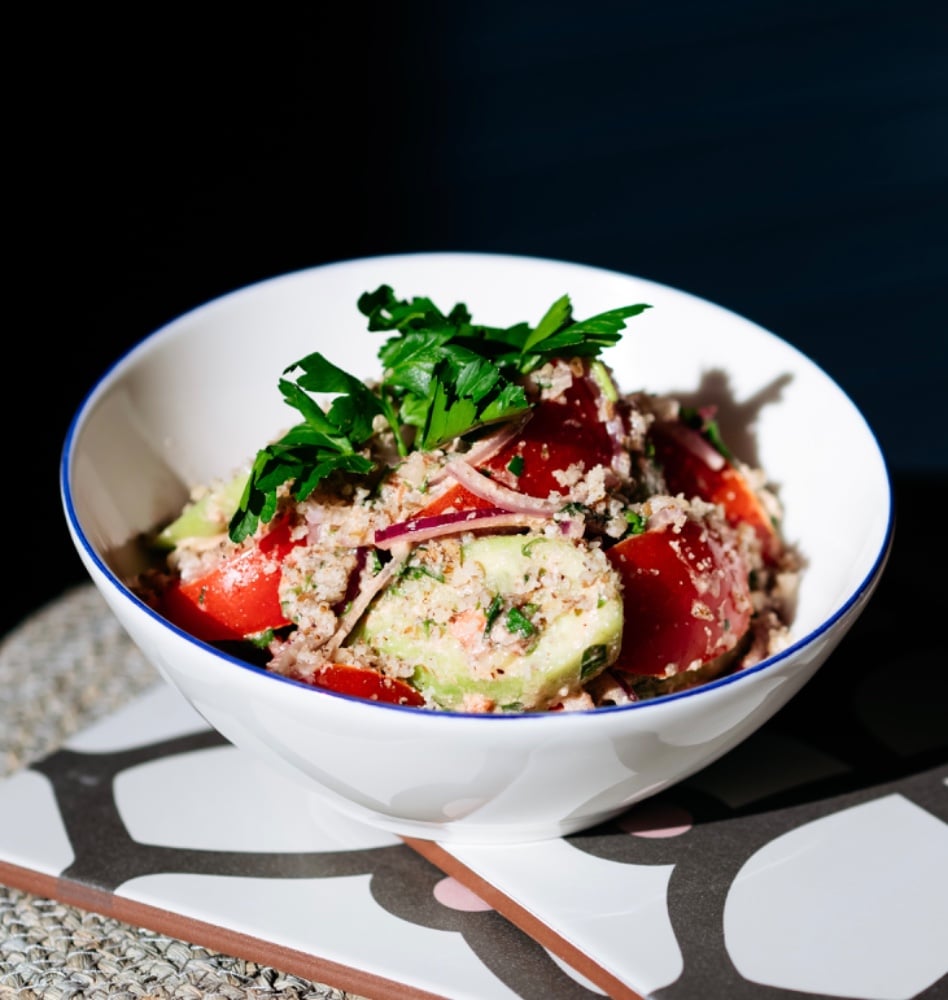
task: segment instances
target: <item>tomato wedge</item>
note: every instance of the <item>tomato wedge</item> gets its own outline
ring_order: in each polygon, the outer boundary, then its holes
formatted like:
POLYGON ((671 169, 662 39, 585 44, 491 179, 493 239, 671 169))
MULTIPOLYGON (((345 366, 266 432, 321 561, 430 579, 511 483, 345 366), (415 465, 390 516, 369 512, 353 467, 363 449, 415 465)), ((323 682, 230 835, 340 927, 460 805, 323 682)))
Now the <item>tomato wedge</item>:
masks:
POLYGON ((613 670, 626 674, 662 676, 707 663, 735 648, 749 628, 752 613, 747 566, 732 541, 708 522, 687 519, 679 531, 669 526, 630 536, 610 548, 606 554, 622 578, 625 621, 621 651, 613 670))
POLYGON ((306 682, 314 686, 344 694, 366 699, 400 705, 420 707, 426 704, 423 696, 407 683, 397 679, 385 676, 372 669, 346 664, 329 663, 323 666, 311 677, 305 678, 306 682))
POLYGON ((650 430, 650 438, 654 444, 656 457, 662 466, 669 491, 672 495, 682 493, 688 499, 697 496, 709 502, 721 504, 728 522, 735 526, 745 521, 752 526, 760 539, 765 560, 772 563, 779 557, 781 544, 777 530, 759 498, 743 475, 721 455, 719 468, 712 467, 702 456, 703 451, 710 448, 699 432, 679 422, 656 422, 650 430))
MULTIPOLYGON (((479 467, 524 495, 545 498, 552 492, 564 492, 564 485, 556 476, 581 462, 587 471, 599 464, 609 466, 612 461, 614 446, 608 430, 599 416, 599 396, 589 377, 575 376, 571 385, 558 400, 541 399, 534 407, 530 418, 517 436, 479 467)), ((485 509, 494 505, 458 483, 422 511, 421 516, 433 516, 448 509, 465 510, 485 509)))
POLYGON ((296 543, 291 539, 289 522, 284 518, 276 523, 255 545, 240 550, 204 575, 188 582, 174 581, 163 593, 159 611, 173 623, 205 642, 236 640, 290 624, 282 610, 279 599, 279 587, 282 561, 296 543))

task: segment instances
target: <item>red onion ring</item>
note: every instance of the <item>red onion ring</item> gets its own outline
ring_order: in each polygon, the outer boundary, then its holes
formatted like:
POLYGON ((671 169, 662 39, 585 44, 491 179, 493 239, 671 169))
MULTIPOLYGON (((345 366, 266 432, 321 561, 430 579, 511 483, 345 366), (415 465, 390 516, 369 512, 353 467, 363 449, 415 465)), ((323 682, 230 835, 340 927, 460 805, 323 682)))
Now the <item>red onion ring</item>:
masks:
POLYGON ((327 653, 331 653, 339 647, 354 627, 373 599, 390 581, 407 559, 411 548, 406 542, 400 547, 395 542, 390 548, 394 556, 371 580, 369 584, 361 588, 344 615, 340 618, 338 628, 322 647, 327 653))
POLYGON ((452 460, 444 468, 473 494, 506 511, 550 517, 563 507, 563 500, 553 501, 520 493, 502 485, 493 479, 484 475, 464 460, 452 460))
MULTIPOLYGON (((501 508, 493 507, 416 518, 390 526, 375 533, 375 545, 381 549, 388 549, 400 542, 416 543, 469 530, 481 530, 511 527, 543 527, 551 520, 549 516, 510 511, 501 508)), ((559 522, 561 533, 570 538, 582 537, 585 526, 583 517, 568 517, 559 522)))
MULTIPOLYGON (((501 426, 500 430, 482 439, 474 444, 461 460, 472 466, 479 466, 488 461, 497 454, 513 439, 517 436, 533 415, 531 410, 519 418, 508 422, 501 426)), ((448 469, 444 467, 431 477, 430 481, 433 485, 450 473, 448 469)))
POLYGON ((667 434, 712 470, 719 471, 725 466, 726 460, 700 433, 680 423, 672 421, 662 421, 658 426, 667 434))

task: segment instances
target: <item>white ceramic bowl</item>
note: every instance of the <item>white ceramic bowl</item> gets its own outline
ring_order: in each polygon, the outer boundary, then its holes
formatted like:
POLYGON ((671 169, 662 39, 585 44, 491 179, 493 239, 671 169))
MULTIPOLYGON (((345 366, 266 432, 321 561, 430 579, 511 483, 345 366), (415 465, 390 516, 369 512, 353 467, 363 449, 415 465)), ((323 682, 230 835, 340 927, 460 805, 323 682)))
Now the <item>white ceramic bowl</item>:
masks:
POLYGON ((107 371, 80 407, 68 431, 61 462, 61 494, 71 537, 93 581, 143 654, 230 741, 295 778, 334 807, 395 834, 451 842, 512 842, 563 836, 602 821, 706 766, 752 733, 788 701, 826 660, 866 606, 885 565, 893 531, 891 491, 885 463, 871 430, 844 392, 817 366, 783 340, 723 308, 675 289, 619 273, 564 262, 502 255, 434 253, 387 256, 340 262, 264 281, 199 307, 146 338, 107 371), (228 473, 294 420, 276 385, 285 366, 317 348, 346 370, 364 377, 378 374, 378 334, 367 333, 356 299, 385 282, 401 297, 427 295, 444 309, 465 301, 479 324, 536 323, 554 299, 569 293, 577 319, 638 301, 654 307, 630 322, 619 344, 604 354, 624 390, 665 391, 718 404, 721 429, 737 454, 766 468, 785 506, 785 536, 807 559, 789 649, 754 668, 678 695, 592 712, 504 716, 439 713, 359 700, 300 685, 235 660, 195 640, 154 614, 122 582, 137 566, 133 538, 179 510, 190 484, 228 473))

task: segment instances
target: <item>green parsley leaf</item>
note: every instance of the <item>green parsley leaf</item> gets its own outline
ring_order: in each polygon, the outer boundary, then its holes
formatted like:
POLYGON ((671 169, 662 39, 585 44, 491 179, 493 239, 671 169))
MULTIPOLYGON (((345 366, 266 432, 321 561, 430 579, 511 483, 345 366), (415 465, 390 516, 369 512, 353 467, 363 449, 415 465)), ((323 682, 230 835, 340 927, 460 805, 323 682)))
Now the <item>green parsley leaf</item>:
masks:
POLYGON ((569 297, 564 295, 551 306, 535 329, 528 333, 520 349, 522 353, 526 353, 538 344, 546 340, 570 324, 572 320, 572 309, 569 297))

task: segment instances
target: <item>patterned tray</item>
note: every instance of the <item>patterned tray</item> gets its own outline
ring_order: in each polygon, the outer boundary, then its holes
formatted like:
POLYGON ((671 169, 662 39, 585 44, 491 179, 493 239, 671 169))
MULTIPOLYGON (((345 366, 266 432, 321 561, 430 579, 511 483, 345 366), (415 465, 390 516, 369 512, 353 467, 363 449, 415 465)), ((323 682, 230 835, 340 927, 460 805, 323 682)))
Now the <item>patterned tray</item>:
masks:
MULTIPOLYGON (((948 771, 945 728, 936 711, 893 714, 870 676, 853 685, 840 654, 808 690, 757 735, 708 770, 602 827, 547 843, 504 847, 462 847, 396 839, 326 810, 304 792, 226 743, 166 684, 155 683, 0 781, 0 883, 375 998, 428 996, 478 1000, 514 997, 707 998, 831 996, 887 999, 946 996, 948 977, 948 771)), ((138 655, 117 635, 108 652, 115 662, 138 655)))

